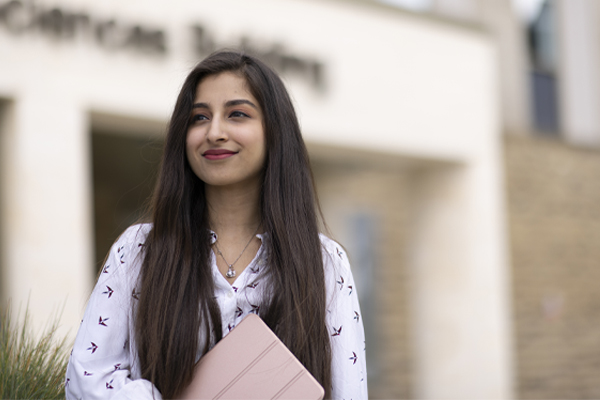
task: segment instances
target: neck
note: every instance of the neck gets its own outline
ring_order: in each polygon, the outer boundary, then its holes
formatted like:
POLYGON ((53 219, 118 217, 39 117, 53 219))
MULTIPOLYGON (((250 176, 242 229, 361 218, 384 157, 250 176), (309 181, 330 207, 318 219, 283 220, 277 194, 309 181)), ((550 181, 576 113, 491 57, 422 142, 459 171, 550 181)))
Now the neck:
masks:
POLYGON ((220 238, 224 236, 247 236, 255 232, 260 222, 260 194, 258 185, 251 189, 247 188, 223 187, 206 185, 205 191, 208 207, 210 228, 218 234, 220 238))

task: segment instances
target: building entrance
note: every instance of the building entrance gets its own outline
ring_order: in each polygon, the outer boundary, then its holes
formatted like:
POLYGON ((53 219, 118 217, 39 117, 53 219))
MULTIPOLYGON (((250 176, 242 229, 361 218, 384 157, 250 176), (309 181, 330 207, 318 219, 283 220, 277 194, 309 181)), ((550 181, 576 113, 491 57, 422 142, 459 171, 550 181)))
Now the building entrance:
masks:
POLYGON ((92 130, 93 191, 95 247, 95 261, 96 269, 100 267, 113 242, 127 227, 139 221, 143 217, 145 209, 148 203, 157 177, 158 166, 162 148, 162 139, 150 136, 143 136, 127 134, 122 132, 109 132, 101 130, 92 130))

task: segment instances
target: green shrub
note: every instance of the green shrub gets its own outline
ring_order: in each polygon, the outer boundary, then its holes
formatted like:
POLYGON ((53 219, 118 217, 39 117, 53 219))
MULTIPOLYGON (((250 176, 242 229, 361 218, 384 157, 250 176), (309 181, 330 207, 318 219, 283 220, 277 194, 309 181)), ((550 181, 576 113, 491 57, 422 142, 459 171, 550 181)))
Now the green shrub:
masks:
POLYGON ((57 338, 57 321, 52 324, 40 335, 34 335, 29 326, 29 316, 27 312, 21 322, 15 322, 18 318, 12 319, 10 305, 0 317, 0 399, 65 399, 64 387, 65 373, 68 360, 67 353, 66 338, 57 338))

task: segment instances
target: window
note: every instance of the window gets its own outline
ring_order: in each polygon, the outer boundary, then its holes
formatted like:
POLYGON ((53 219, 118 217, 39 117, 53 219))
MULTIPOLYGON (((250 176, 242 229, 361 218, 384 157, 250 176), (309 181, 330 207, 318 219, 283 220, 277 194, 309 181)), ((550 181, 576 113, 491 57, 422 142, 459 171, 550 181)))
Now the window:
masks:
POLYGON ((555 7, 554 0, 546 0, 541 5, 539 11, 528 27, 528 47, 531 67, 530 78, 533 119, 536 129, 542 133, 557 134, 560 125, 558 104, 557 79, 557 50, 555 20, 555 7))

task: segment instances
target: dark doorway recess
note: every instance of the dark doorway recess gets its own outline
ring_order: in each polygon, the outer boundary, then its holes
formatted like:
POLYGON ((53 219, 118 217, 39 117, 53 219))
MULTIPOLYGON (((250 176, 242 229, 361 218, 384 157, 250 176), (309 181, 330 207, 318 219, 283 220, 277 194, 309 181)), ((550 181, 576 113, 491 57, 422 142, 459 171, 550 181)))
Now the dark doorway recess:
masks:
POLYGON ((160 157, 162 150, 162 140, 154 137, 120 134, 112 132, 92 131, 93 183, 94 205, 95 243, 95 254, 96 268, 100 267, 115 239, 129 226, 139 221, 143 214, 152 192, 156 179, 160 157))

